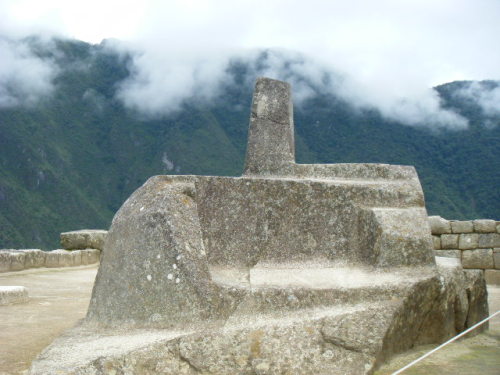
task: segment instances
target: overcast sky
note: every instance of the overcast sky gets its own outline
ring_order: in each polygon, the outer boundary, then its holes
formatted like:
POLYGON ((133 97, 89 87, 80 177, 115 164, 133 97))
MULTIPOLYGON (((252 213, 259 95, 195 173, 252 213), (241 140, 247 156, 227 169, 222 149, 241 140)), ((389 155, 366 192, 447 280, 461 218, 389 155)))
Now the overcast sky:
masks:
MULTIPOLYGON (((229 58, 233 56, 250 57, 260 48, 276 48, 281 51, 269 64, 268 75, 280 78, 280 65, 287 54, 304 54, 308 63, 296 65, 297 70, 317 81, 321 70, 337 72, 345 78, 341 86, 329 88, 360 106, 376 106, 387 116, 415 125, 433 121, 442 126, 463 127, 465 122, 454 114, 440 109, 438 98, 429 88, 438 84, 456 80, 500 79, 500 0, 299 0, 163 0, 78 1, 64 0, 0 0, 0 34, 13 38, 34 34, 57 34, 96 43, 105 38, 115 38, 126 43, 126 47, 144 52, 134 61, 136 74, 123 87, 120 96, 130 106, 152 113, 162 113, 175 109, 183 98, 196 94, 208 97, 215 92, 229 58)), ((0 85, 20 74, 19 61, 29 67, 32 62, 39 73, 45 69, 32 55, 0 45, 0 53, 11 56, 0 64, 0 85)), ((495 108, 495 100, 500 98, 500 92, 486 93, 490 110, 500 112, 500 105, 495 108)), ((43 90, 55 72, 47 71, 36 89, 43 90)), ((307 90, 298 87, 299 96, 307 96, 307 90)), ((23 82, 27 85, 33 78, 28 76, 23 82)), ((2 90, 0 86, 0 105, 2 105, 2 90)))

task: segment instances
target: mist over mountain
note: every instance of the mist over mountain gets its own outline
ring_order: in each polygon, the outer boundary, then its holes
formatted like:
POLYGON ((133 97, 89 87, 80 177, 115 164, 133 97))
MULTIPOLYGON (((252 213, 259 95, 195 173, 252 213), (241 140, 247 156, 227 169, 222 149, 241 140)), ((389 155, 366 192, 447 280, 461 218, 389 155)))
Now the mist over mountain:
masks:
POLYGON ((73 40, 28 38, 21 40, 0 39, 0 48, 5 59, 0 63, 0 248, 57 248, 58 233, 83 228, 107 228, 113 215, 125 199, 152 174, 174 174, 240 175, 243 166, 253 81, 257 76, 264 75, 292 82, 295 99, 296 148, 298 162, 374 162, 415 165, 424 189, 428 211, 451 219, 500 218, 500 81, 457 81, 441 85, 410 100, 388 100, 385 94, 364 93, 349 77, 329 70, 300 54, 282 50, 258 50, 235 53, 213 61, 201 60, 196 64, 170 66, 164 53, 152 56, 114 41, 93 45, 73 40))

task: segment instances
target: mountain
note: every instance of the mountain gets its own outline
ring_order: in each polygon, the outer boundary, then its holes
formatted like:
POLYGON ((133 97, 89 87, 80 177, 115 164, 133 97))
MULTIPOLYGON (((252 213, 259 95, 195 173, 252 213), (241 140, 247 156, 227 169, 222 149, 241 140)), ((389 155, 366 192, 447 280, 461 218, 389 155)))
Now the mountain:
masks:
MULTIPOLYGON (((119 86, 131 73, 131 55, 112 51, 103 44, 93 45, 71 40, 54 40, 51 49, 34 39, 30 43, 38 56, 49 56, 58 67, 54 92, 33 105, 0 108, 0 248, 57 248, 59 232, 84 228, 108 228, 113 215, 125 199, 151 175, 170 174, 240 175, 243 166, 252 89, 250 71, 244 62, 236 62, 227 69, 233 80, 225 86, 219 97, 210 102, 195 99, 186 101, 178 111, 159 117, 146 117, 125 107, 115 96, 119 86)), ((471 82, 462 81, 445 84, 435 88, 445 107, 454 109, 469 120, 470 126, 464 130, 432 130, 428 128, 407 126, 386 119, 376 110, 361 110, 332 94, 318 92, 295 109, 297 161, 302 162, 376 162, 411 165, 416 167, 424 189, 428 211, 451 219, 500 218, 500 116, 485 114, 477 104, 455 93, 471 86, 471 82)), ((474 84, 500 86, 498 81, 482 81, 474 84)))

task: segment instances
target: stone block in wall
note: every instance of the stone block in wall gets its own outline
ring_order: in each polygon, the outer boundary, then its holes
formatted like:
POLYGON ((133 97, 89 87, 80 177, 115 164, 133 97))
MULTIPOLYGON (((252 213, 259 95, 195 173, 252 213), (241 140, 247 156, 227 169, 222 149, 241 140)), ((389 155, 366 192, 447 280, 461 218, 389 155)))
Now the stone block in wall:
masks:
POLYGON ((496 224, 496 229, 497 233, 500 233, 500 222, 497 221, 496 224))
POLYGON ((496 270, 488 269, 489 270, 485 270, 485 280, 487 284, 494 285, 500 285, 500 270, 496 270))
POLYGON ((102 252, 98 249, 87 249, 90 253, 89 259, 90 257, 91 264, 98 263, 100 259, 100 252, 102 252))
POLYGON ((474 231, 473 222, 471 221, 451 221, 450 224, 452 233, 471 233, 474 231))
POLYGON ((107 234, 107 230, 79 230, 77 231, 65 232, 60 234, 60 241, 63 248, 68 250, 81 249, 81 250, 89 248, 103 250, 104 244, 107 234))
POLYGON ((73 257, 70 251, 65 250, 61 249, 57 249, 59 250, 53 250, 59 252, 60 255, 59 260, 59 267, 69 267, 73 266, 73 257))
POLYGON ((495 269, 500 269, 500 248, 495 248, 493 249, 494 265, 495 269))
POLYGON ((473 249, 478 248, 478 234, 476 233, 467 233, 465 234, 460 234, 459 237, 459 241, 458 248, 463 250, 468 249, 473 249))
POLYGON ((21 252, 25 254, 25 269, 43 267, 45 264, 45 256, 46 256, 45 252, 39 249, 24 249, 18 251, 21 252))
POLYGON ((441 237, 441 249, 458 249, 458 239, 459 235, 457 234, 443 234, 439 237, 441 237))
POLYGON ((439 216, 429 216, 428 218, 431 229, 431 233, 434 234, 438 234, 451 233, 451 226, 449 221, 439 216))
POLYGON ((60 267, 60 256, 61 252, 58 250, 52 250, 54 251, 49 251, 46 253, 45 262, 45 267, 50 268, 55 268, 60 267))
POLYGON ((82 257, 81 250, 75 250, 71 252, 73 263, 72 265, 75 266, 80 266, 82 263, 82 257))
POLYGON ((487 233, 496 232, 496 223, 494 220, 484 219, 480 219, 478 220, 474 220, 473 222, 474 228, 474 232, 483 233, 487 233))
POLYGON ((99 262, 100 254, 100 250, 96 249, 83 249, 85 250, 81 250, 81 263, 82 265, 86 265, 93 264, 99 262))
POLYGON ((499 247, 500 249, 500 234, 496 233, 481 233, 479 234, 478 243, 478 247, 481 248, 492 248, 499 247))
POLYGON ((10 253, 10 271, 20 271, 25 269, 25 261, 26 255, 22 252, 14 251, 10 253))
POLYGON ((11 259, 10 258, 10 251, 6 250, 7 249, 4 249, 0 250, 0 272, 9 272, 10 270, 11 259))
POLYGON ((493 258, 493 249, 475 249, 473 250, 464 250, 462 253, 462 264, 463 268, 472 269, 494 269, 493 258))
POLYGON ((437 250, 441 249, 441 239, 439 235, 433 235, 433 245, 435 250, 437 250))
POLYGON ((463 253, 459 250, 435 250, 434 252, 435 256, 442 257, 452 258, 456 258, 461 259, 461 253, 463 253))
POLYGON ((45 263, 45 267, 49 268, 58 267, 59 265, 59 254, 53 251, 48 251, 46 254, 45 263))

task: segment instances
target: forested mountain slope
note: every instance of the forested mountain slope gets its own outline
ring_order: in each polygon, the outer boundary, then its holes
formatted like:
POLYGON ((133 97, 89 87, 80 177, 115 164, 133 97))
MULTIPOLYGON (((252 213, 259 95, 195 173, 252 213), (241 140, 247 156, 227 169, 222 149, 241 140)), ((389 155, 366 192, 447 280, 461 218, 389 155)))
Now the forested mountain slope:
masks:
MULTIPOLYGON (((113 215, 127 196, 153 174, 189 174, 240 175, 243 165, 252 88, 244 62, 235 64, 228 70, 234 79, 211 103, 193 100, 184 103, 181 110, 159 117, 147 117, 126 108, 115 96, 120 83, 130 74, 130 55, 111 51, 102 45, 91 45, 78 41, 56 40, 54 49, 46 50, 34 43, 37 54, 49 54, 59 68, 53 93, 34 105, 0 108, 0 248, 57 248, 59 232, 84 228, 107 228, 113 215)), ((318 93, 295 108, 296 141, 298 162, 376 162, 413 165, 417 168, 425 192, 428 211, 452 219, 483 218, 500 219, 500 117, 484 114, 479 106, 454 94, 470 82, 453 82, 436 88, 446 107, 453 108, 469 120, 470 126, 465 130, 434 130, 423 127, 412 127, 386 120, 375 110, 362 110, 331 94, 318 93)), ((498 86, 499 82, 483 82, 478 84, 498 86)))

